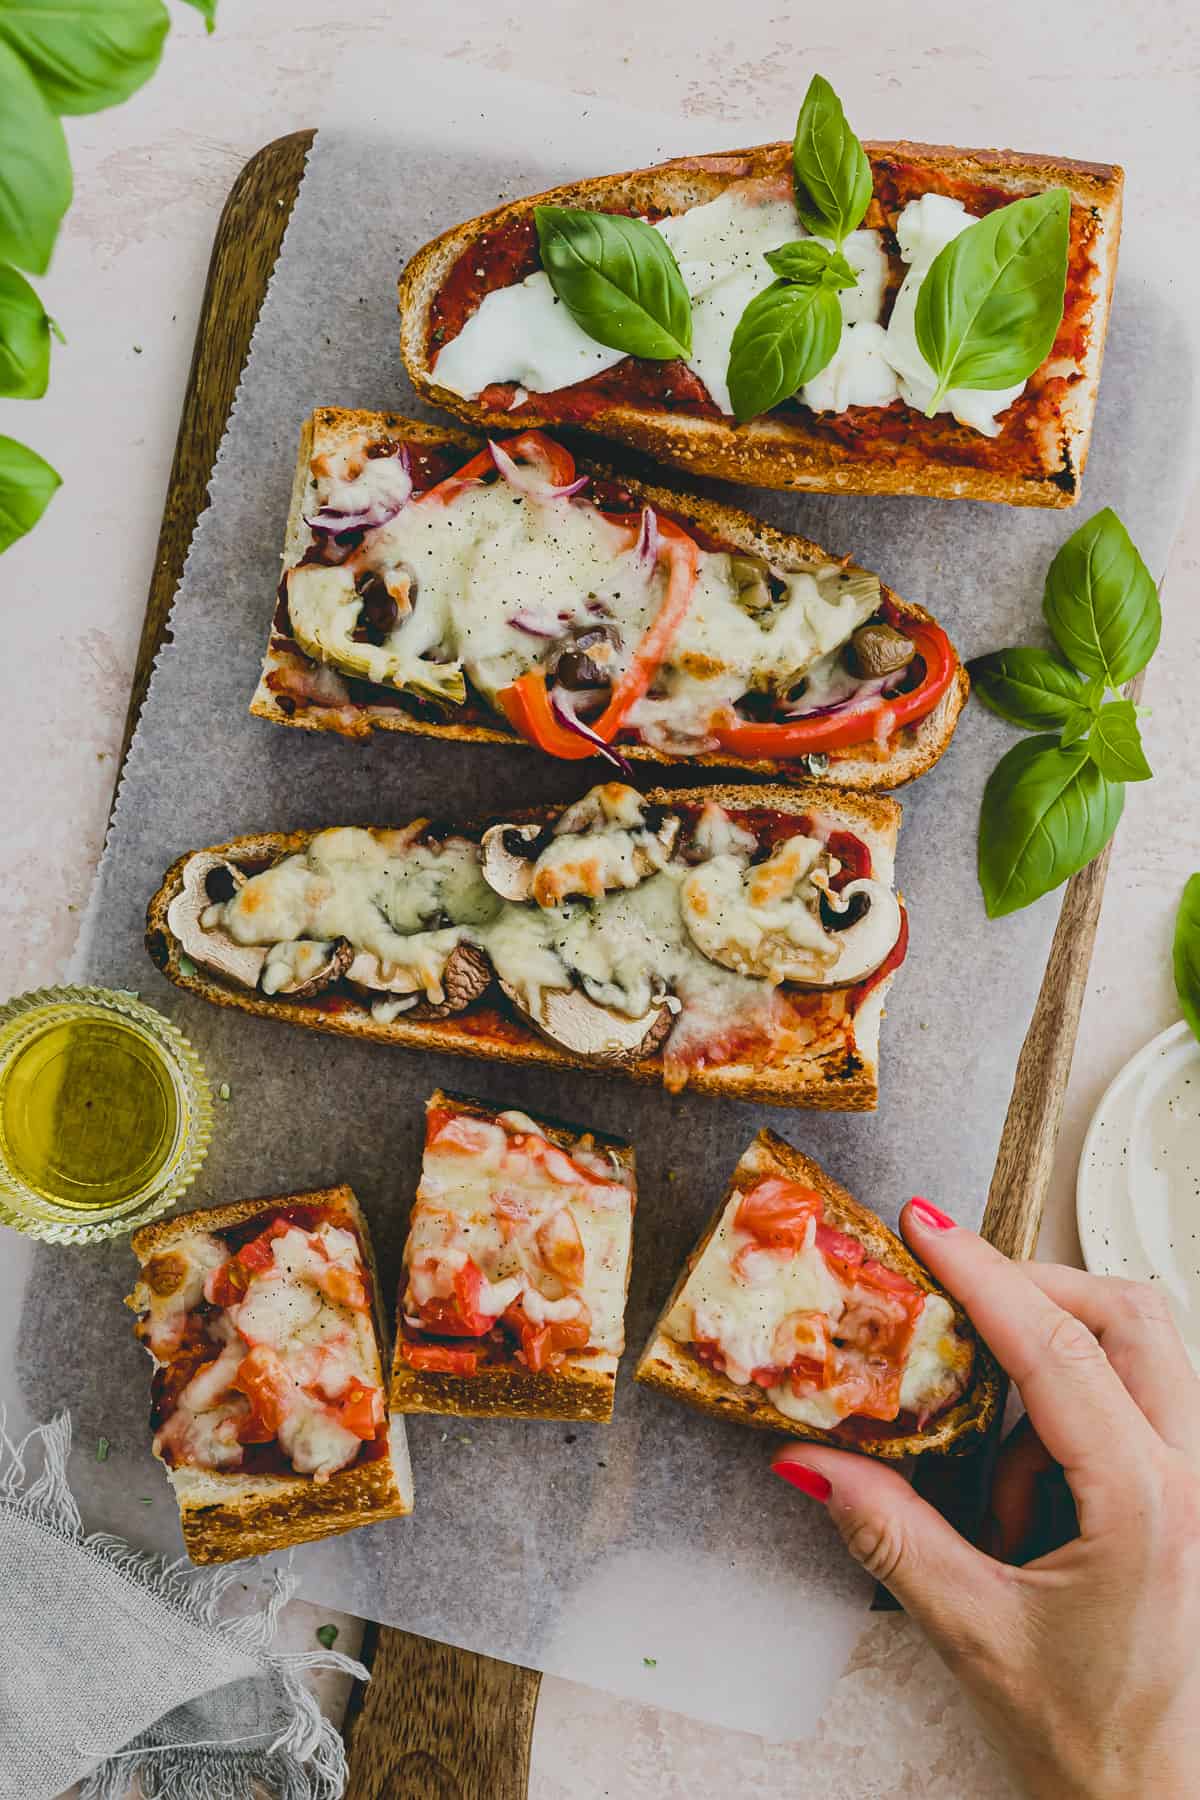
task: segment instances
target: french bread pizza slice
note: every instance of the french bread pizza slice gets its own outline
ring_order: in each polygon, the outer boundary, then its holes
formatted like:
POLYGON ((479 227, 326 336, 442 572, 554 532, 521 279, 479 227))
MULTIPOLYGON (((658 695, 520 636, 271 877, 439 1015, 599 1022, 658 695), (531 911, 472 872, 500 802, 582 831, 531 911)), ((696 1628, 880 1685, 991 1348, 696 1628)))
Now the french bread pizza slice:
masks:
POLYGON ((924 1451, 962 1449, 987 1428, 996 1412, 999 1372, 958 1303, 943 1291, 895 1233, 808 1158, 768 1130, 762 1130, 740 1160, 725 1196, 669 1296, 635 1371, 635 1380, 714 1415, 753 1427, 834 1442, 884 1458, 897 1459, 924 1451))
POLYGON ((238 1202, 150 1224, 132 1236, 141 1271, 126 1304, 138 1314, 136 1333, 153 1357, 152 1409, 153 1447, 176 1492, 186 1550, 195 1563, 221 1562, 264 1553, 412 1512, 412 1481, 403 1423, 389 1416, 384 1368, 387 1340, 369 1231, 351 1188, 338 1188, 238 1202))
POLYGON ((584 179, 505 204, 443 232, 414 255, 399 277, 402 357, 418 394, 482 430, 579 427, 696 473, 770 488, 961 497, 1051 508, 1075 504, 1088 454, 1120 239, 1122 169, 1060 157, 899 141, 857 143, 828 87, 806 99, 796 143, 778 142, 584 179), (812 161, 803 144, 806 116, 828 148, 831 128, 841 146, 812 161), (828 188, 843 177, 842 203, 828 188))
POLYGON ((394 1411, 604 1421, 611 1417, 617 1369, 622 1349, 636 1187, 633 1149, 621 1141, 436 1091, 426 1105, 426 1137, 421 1177, 410 1219, 392 1372, 391 1403, 394 1411))
POLYGON ((487 444, 453 429, 388 414, 321 409, 304 426, 269 648, 251 712, 272 722, 363 737, 379 730, 490 744, 526 743, 561 759, 721 765, 782 777, 818 774, 840 787, 891 789, 927 771, 947 748, 968 690, 968 678, 948 636, 922 607, 901 598, 856 564, 716 500, 683 494, 575 457, 560 441, 529 430, 487 444))
POLYGON ((148 905, 146 948, 168 980, 210 1001, 323 1032, 509 1062, 617 1073, 639 1082, 798 1106, 864 1111, 877 1102, 880 1025, 887 991, 907 954, 907 913, 894 884, 900 808, 890 797, 806 783, 642 792, 613 780, 569 804, 518 811, 490 821, 451 825, 420 818, 401 825, 258 834, 180 856, 148 905))

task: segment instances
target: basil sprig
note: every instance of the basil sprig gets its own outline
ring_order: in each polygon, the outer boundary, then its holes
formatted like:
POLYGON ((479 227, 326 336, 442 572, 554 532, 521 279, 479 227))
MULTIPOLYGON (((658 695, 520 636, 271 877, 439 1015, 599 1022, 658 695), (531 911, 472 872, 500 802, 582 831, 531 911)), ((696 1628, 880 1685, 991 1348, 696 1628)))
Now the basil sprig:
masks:
POLYGON ((915 328, 918 347, 935 375, 936 387, 925 413, 932 417, 952 387, 998 390, 1022 383, 1044 361, 1054 343, 1063 314, 1069 248, 1070 194, 1063 187, 1015 201, 990 213, 959 234, 938 253, 923 280, 916 299, 915 328))
POLYGON ((843 320, 836 291, 856 284, 857 276, 844 257, 809 239, 766 253, 765 260, 780 277, 748 303, 732 337, 727 377, 734 417, 741 423, 771 409, 795 392, 830 363, 839 346, 843 320))
POLYGON ((7 549, 37 523, 61 481, 56 471, 35 452, 12 438, 0 436, 0 553, 7 549))
POLYGON ((978 869, 988 915, 995 917, 1020 909, 1052 890, 1098 855, 1112 837, 1123 811, 1125 783, 1152 777, 1138 731, 1136 705, 1128 698, 1107 699, 1109 689, 1139 673, 1154 652, 1161 622, 1155 585, 1117 515, 1107 508, 1078 529, 1056 554, 1046 581, 1046 618, 1059 647, 1074 667, 1043 649, 1019 648, 990 653, 970 664, 975 694, 1009 723, 1040 734, 1012 746, 986 783, 980 817, 978 869))
MULTIPOLYGON (((20 271, 46 273, 61 223, 72 196, 72 173, 60 115, 87 114, 124 101, 155 72, 171 21, 162 0, 0 0, 0 398, 37 399, 45 393, 49 376, 51 334, 65 339, 20 271)), ((0 553, 37 524, 61 479, 39 455, 9 437, 0 438, 0 553)), ((216 0, 185 0, 204 16, 208 32, 214 29, 216 0)))
POLYGON ((690 356, 692 343, 691 302, 675 258, 663 235, 640 219, 575 208, 539 206, 534 211, 542 264, 557 297, 584 331, 597 342, 643 359, 666 360, 690 356))
POLYGON ((813 75, 799 114, 793 145, 793 164, 796 205, 802 222, 815 237, 830 237, 839 251, 847 236, 862 222, 873 195, 872 169, 859 141, 846 120, 842 105, 830 84, 821 75, 813 75))
POLYGON ((1185 885, 1177 914, 1173 942, 1173 972, 1177 993, 1184 1016, 1194 1035, 1200 1040, 1200 873, 1193 873, 1185 885))

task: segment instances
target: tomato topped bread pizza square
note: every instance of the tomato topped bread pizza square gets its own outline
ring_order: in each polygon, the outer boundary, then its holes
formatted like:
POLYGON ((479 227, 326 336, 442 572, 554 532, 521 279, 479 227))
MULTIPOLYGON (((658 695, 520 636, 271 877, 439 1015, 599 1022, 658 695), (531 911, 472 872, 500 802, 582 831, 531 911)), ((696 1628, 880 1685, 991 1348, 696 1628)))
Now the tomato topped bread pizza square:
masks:
POLYGON ((809 1159, 764 1129, 738 1163, 730 1188, 670 1296, 635 1372, 637 1380, 705 1410, 749 1425, 811 1439, 827 1438, 889 1459, 951 1446, 985 1429, 995 1412, 999 1384, 995 1367, 961 1309, 933 1280, 896 1235, 809 1159))
POLYGON ((236 1203, 148 1225, 131 1239, 142 1269, 127 1303, 138 1315, 137 1333, 155 1360, 152 1394, 153 1448, 175 1488, 187 1552, 195 1563, 219 1562, 278 1549, 412 1511, 412 1485, 403 1423, 389 1420, 382 1355, 386 1340, 367 1225, 351 1188, 342 1187, 236 1203))
POLYGON ((633 1149, 623 1142, 438 1092, 428 1100, 424 1160, 406 1248, 391 1396, 395 1411, 608 1421, 622 1349, 636 1187, 633 1149))

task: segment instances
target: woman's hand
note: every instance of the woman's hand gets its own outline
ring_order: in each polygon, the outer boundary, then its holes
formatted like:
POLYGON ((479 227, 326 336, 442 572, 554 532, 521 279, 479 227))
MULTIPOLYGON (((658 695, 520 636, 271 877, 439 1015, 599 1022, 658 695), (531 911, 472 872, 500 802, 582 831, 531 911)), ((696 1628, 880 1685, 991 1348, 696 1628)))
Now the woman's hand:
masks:
POLYGON ((1200 1383, 1157 1289, 1049 1265, 1015 1264, 924 1201, 912 1201, 901 1217, 905 1236, 936 1277, 959 1299, 1024 1398, 1029 1424, 1002 1454, 993 1496, 996 1545, 1008 1553, 1027 1535, 1035 1478, 1059 1464, 1075 1501, 1079 1536, 1019 1568, 973 1548, 891 1468, 866 1457, 802 1442, 779 1451, 771 1467, 794 1485, 826 1502, 849 1550, 919 1621, 975 1706, 987 1735, 1037 1800, 1194 1800, 1200 1793, 1200 1383))

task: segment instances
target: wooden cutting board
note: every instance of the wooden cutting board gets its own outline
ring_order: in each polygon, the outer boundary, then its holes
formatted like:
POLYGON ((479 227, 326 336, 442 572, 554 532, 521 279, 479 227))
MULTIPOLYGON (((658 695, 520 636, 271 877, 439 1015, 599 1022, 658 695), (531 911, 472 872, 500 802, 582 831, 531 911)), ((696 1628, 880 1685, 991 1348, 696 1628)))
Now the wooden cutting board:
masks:
MULTIPOLYGON (((351 1768, 347 1800, 525 1800, 539 1673, 391 1629, 370 1627, 362 1659, 372 1664, 373 1681, 355 1692, 346 1726, 351 1768)), ((202 306, 129 703, 118 776, 139 718, 157 652, 168 635, 168 618, 257 319, 315 133, 305 130, 278 139, 251 157, 232 188, 218 225, 202 306)), ((1069 882, 1037 1006, 1021 1053, 983 1223, 984 1234, 1010 1257, 1028 1257, 1035 1247, 1056 1143, 1108 862, 1108 852, 1069 882)), ((979 1523, 996 1444, 971 1457, 929 1463, 919 1486, 969 1532, 979 1523)))

